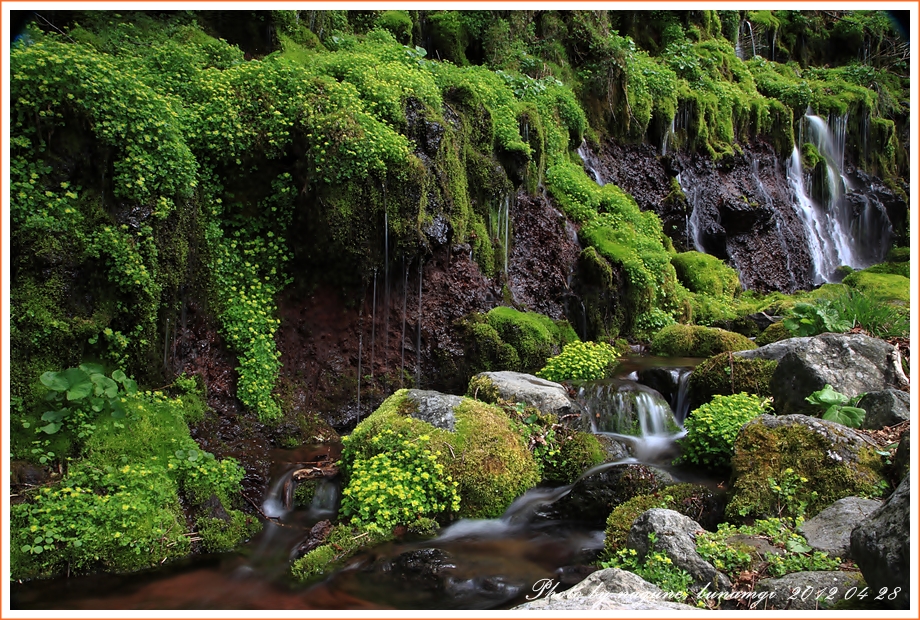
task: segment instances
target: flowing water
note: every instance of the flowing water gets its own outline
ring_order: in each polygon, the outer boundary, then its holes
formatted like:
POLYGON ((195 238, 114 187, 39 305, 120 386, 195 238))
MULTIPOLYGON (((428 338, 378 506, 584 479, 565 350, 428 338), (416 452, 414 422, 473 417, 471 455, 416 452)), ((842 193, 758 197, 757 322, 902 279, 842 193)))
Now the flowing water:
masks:
MULTIPOLYGON (((340 491, 336 477, 319 479, 310 507, 295 505, 296 472, 313 462, 330 462, 338 457, 339 446, 317 445, 294 450, 274 450, 269 456, 272 461, 271 484, 258 510, 265 516, 263 531, 235 553, 199 556, 158 569, 127 575, 103 575, 12 584, 12 607, 19 609, 502 609, 524 602, 538 581, 550 579, 572 585, 583 577, 581 566, 591 563, 603 547, 604 532, 588 525, 548 518, 541 510, 567 496, 577 484, 532 489, 516 499, 499 519, 462 519, 442 529, 434 539, 406 538, 375 547, 352 558, 346 566, 323 581, 306 587, 292 582, 288 572, 291 560, 316 524, 337 515, 340 491)), ((661 465, 673 457, 674 441, 683 434, 681 413, 675 418, 664 396, 650 388, 625 378, 582 385, 580 400, 594 429, 630 445, 631 456, 588 469, 578 481, 625 464, 642 463, 661 465)), ((698 360, 669 361, 651 358, 625 360, 621 373, 646 376, 656 369, 673 380, 671 399, 683 403, 689 370, 698 360)))

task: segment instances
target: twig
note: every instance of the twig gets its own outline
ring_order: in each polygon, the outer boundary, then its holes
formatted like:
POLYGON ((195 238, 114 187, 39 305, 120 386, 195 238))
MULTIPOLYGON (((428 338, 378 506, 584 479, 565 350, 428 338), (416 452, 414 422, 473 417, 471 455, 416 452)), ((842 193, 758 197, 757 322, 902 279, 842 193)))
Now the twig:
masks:
POLYGON ((77 42, 43 16, 36 12, 35 15, 49 26, 68 39, 72 44, 77 42))

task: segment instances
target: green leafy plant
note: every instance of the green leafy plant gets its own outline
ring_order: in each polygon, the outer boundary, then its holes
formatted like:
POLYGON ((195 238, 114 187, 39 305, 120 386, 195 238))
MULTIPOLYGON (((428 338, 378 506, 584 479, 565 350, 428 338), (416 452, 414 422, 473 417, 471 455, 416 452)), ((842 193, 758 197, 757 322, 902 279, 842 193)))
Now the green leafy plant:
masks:
POLYGON ((49 389, 46 400, 56 409, 44 412, 41 419, 48 423, 36 430, 48 434, 56 434, 62 427, 66 418, 79 411, 90 417, 107 411, 116 419, 125 417, 124 396, 137 393, 137 384, 121 370, 115 370, 110 377, 105 376, 103 368, 96 364, 82 364, 78 367, 58 372, 50 371, 43 373, 40 378, 42 384, 49 389))
POLYGON ((460 498, 456 489, 458 485, 438 462, 439 453, 427 448, 430 438, 425 434, 411 440, 403 434, 387 429, 370 440, 383 451, 367 459, 356 459, 352 465, 349 483, 343 490, 342 515, 349 516, 355 525, 374 524, 386 531, 400 524, 409 524, 423 517, 458 511, 460 507, 460 498))
POLYGON ((797 473, 791 468, 786 468, 778 480, 771 477, 766 478, 768 485, 776 500, 776 515, 781 518, 785 516, 797 519, 802 519, 806 513, 809 505, 817 499, 817 492, 813 491, 809 492, 805 486, 808 482, 808 478, 797 473))
POLYGON ((828 332, 842 333, 851 330, 854 326, 855 322, 852 317, 841 316, 839 308, 828 299, 818 299, 813 304, 801 302, 794 305, 788 317, 783 320, 783 324, 794 337, 806 337, 828 332))
POLYGON ((608 344, 588 341, 576 341, 566 345, 560 354, 548 360, 545 367, 536 373, 539 377, 553 381, 576 380, 594 380, 606 377, 617 359, 616 350, 608 344))
POLYGON ((679 441, 683 450, 682 461, 708 467, 729 467, 734 450, 734 443, 742 426, 757 417, 769 412, 770 408, 769 402, 759 397, 743 393, 732 395, 716 395, 710 403, 705 404, 693 411, 685 422, 687 435, 679 441))
MULTIPOLYGON (((602 568, 619 568, 633 573, 669 592, 678 594, 683 598, 688 597, 690 586, 693 581, 692 576, 686 571, 674 566, 672 559, 662 552, 650 550, 642 559, 634 548, 622 548, 615 553, 612 559, 601 563, 602 568)), ((656 539, 654 533, 649 533, 649 540, 653 547, 656 539)))
POLYGON ((866 410, 855 406, 865 394, 861 394, 851 398, 834 390, 831 385, 827 384, 822 389, 814 392, 804 399, 809 403, 827 408, 821 417, 826 420, 842 424, 852 428, 860 428, 865 418, 866 410))

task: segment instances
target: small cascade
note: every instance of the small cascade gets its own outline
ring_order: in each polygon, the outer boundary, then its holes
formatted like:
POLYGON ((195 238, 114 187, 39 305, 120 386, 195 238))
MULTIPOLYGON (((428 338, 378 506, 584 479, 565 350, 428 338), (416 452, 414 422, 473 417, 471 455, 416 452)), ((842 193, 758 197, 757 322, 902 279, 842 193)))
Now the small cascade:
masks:
POLYGON ((744 56, 744 52, 743 48, 741 44, 742 26, 740 20, 735 34, 734 49, 736 57, 742 60, 745 60, 744 56))
POLYGON ((787 178, 795 198, 794 204, 805 231, 809 250, 813 263, 813 280, 816 285, 830 280, 831 274, 839 262, 837 253, 824 230, 823 219, 816 206, 810 197, 802 167, 800 154, 796 145, 787 166, 787 178))
POLYGON ((333 518, 337 514, 340 494, 338 485, 330 479, 323 478, 318 481, 309 510, 310 515, 314 520, 329 519, 333 518))
POLYGON ((673 408, 674 412, 674 417, 678 424, 683 425, 689 413, 690 404, 689 391, 689 386, 692 370, 688 369, 676 369, 671 372, 676 376, 677 391, 673 408))
POLYGON ((606 185, 597 169, 595 164, 597 163, 594 157, 590 152, 587 147, 586 141, 583 140, 581 144, 576 151, 581 159, 586 170, 590 173, 592 177, 598 185, 602 186, 606 185))
POLYGON ((756 45, 752 26, 751 22, 746 20, 745 23, 747 25, 750 36, 751 42, 752 55, 751 58, 756 58, 757 56, 756 45))
POLYGON ((510 218, 511 196, 506 193, 501 199, 490 211, 489 220, 489 231, 491 239, 497 244, 502 246, 502 269, 507 279, 510 244, 510 218))
POLYGON ((676 116, 671 119, 669 126, 665 131, 662 137, 662 141, 660 151, 660 155, 663 156, 667 155, 667 152, 669 141, 673 136, 675 131, 676 116))
POLYGON ((694 250, 698 252, 705 253, 706 251, 702 243, 700 225, 700 207, 703 189, 697 184, 693 184, 685 183, 681 173, 677 173, 676 179, 682 191, 691 207, 691 212, 686 218, 687 247, 690 247, 691 243, 694 250))
POLYGON ((639 462, 654 463, 670 456, 674 450, 674 442, 686 433, 676 420, 668 403, 659 392, 631 380, 612 379, 586 383, 580 388, 577 399, 587 412, 587 419, 591 432, 605 435, 629 445, 634 456, 639 462))
POLYGON ((293 465, 288 465, 271 483, 264 499, 261 509, 265 516, 271 518, 282 518, 292 509, 293 487, 291 483, 291 475, 297 468, 293 465))

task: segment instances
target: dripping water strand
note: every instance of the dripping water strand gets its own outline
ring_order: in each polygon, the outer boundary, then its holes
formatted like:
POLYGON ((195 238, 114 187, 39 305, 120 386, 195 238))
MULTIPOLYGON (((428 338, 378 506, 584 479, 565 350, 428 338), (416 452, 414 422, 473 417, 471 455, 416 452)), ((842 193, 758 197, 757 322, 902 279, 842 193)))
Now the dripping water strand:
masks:
POLYGON ((420 374, 421 376, 421 344, 422 322, 422 302, 423 280, 423 257, 419 255, 419 266, 418 279, 419 283, 418 296, 417 333, 417 340, 416 349, 417 353, 416 372, 416 388, 421 389, 420 374))
POLYGON ((372 304, 372 322, 371 347, 370 374, 371 379, 373 379, 374 373, 375 351, 376 314, 377 286, 377 269, 375 266, 374 270, 372 304))
POLYGON ((390 291, 388 249, 388 220, 386 194, 386 183, 383 187, 384 217, 384 238, 385 244, 384 248, 385 252, 384 261, 384 320, 383 345, 384 375, 386 375, 388 368, 388 350, 390 291))
POLYGON ((403 290, 402 324, 401 337, 401 353, 400 376, 400 387, 403 387, 404 383, 405 353, 406 315, 407 307, 408 285, 408 276, 409 270, 407 266, 406 266, 405 255, 403 255, 403 269, 404 273, 403 290))
POLYGON ((361 390, 362 368, 362 357, 363 335, 359 333, 359 347, 358 358, 357 381, 357 421, 360 422, 361 416, 361 390))

